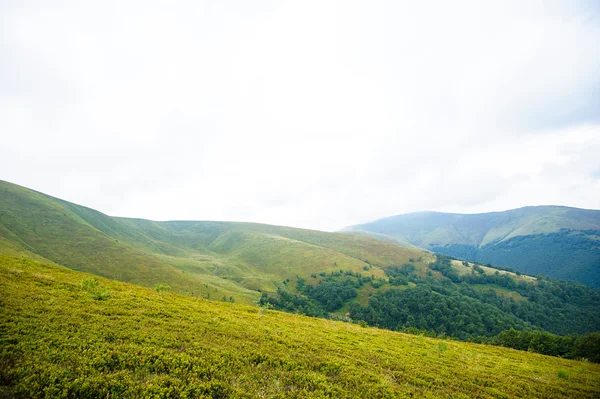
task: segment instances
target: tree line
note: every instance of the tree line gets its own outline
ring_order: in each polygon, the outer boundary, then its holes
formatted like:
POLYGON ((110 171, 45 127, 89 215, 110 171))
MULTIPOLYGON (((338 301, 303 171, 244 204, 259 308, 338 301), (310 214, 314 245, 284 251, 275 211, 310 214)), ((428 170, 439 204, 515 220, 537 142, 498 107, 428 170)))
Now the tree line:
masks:
POLYGON ((409 331, 467 341, 481 342, 570 358, 585 358, 597 362, 600 347, 597 343, 600 329, 600 292, 578 283, 552 280, 540 277, 534 282, 516 279, 501 273, 486 274, 479 266, 473 267, 470 273, 459 275, 451 264, 451 257, 438 256, 425 276, 419 275, 413 264, 396 265, 386 268, 387 279, 340 270, 329 274, 321 273, 318 283, 298 278, 295 290, 286 284, 281 286, 276 295, 263 294, 259 304, 276 309, 319 317, 337 317, 331 314, 348 305, 348 319, 362 324, 399 331, 409 331), (355 299, 366 284, 375 288, 366 305, 359 304, 355 299))

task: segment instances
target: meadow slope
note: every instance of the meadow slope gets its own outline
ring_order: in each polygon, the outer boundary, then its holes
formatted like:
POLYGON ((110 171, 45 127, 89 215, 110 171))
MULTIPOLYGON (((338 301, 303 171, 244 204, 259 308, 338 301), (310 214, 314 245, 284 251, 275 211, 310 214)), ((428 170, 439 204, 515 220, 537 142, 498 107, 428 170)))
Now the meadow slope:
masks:
POLYGON ((385 276, 382 267, 405 264, 412 258, 421 258, 423 267, 430 256, 420 251, 365 237, 251 223, 188 221, 159 222, 140 219, 111 217, 100 212, 40 193, 11 183, 0 181, 0 253, 7 255, 24 255, 41 260, 45 259, 70 268, 149 287, 159 284, 168 284, 177 292, 212 298, 232 297, 241 303, 257 303, 261 291, 274 292, 287 279, 308 278, 314 273, 329 272, 341 269, 376 277, 385 276))
POLYGON ((158 285, 168 285, 177 293, 214 300, 251 304, 268 302, 273 308, 303 314, 366 322, 370 325, 397 330, 410 328, 464 340, 494 336, 507 329, 542 330, 559 335, 584 334, 600 330, 600 294, 579 285, 544 281, 540 283, 534 278, 494 270, 458 262, 443 264, 442 257, 385 241, 361 236, 250 223, 198 221, 175 221, 161 222, 139 219, 111 217, 100 212, 6 182, 0 182, 0 254, 26 257, 67 266, 72 269, 152 288, 158 285))
POLYGON ((600 365, 557 358, 496 347, 440 340, 278 312, 240 304, 223 303, 162 292, 102 278, 25 258, 0 256, 0 397, 66 397, 113 398, 170 397, 246 398, 267 397, 394 398, 411 397, 434 398, 444 397, 463 398, 596 398, 600 396, 600 365))

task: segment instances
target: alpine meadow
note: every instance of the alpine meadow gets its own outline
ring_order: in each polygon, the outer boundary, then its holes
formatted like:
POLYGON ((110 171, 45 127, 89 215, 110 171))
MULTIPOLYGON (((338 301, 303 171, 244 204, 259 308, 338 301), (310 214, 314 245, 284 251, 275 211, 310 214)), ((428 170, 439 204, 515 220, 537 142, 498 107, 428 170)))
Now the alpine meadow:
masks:
POLYGON ((242 398, 265 397, 328 397, 345 398, 366 397, 475 397, 592 398, 600 395, 600 365, 478 344, 456 342, 363 327, 354 324, 283 313, 254 306, 210 301, 118 282, 28 259, 1 256, 2 356, 0 360, 2 395, 9 397, 92 397, 102 398, 173 397, 242 398))
POLYGON ((0 185, 2 274, 2 390, 8 397, 253 397, 268 396, 353 397, 443 396, 452 395, 492 397, 595 397, 599 392, 600 332, 600 292, 581 284, 485 266, 368 237, 257 224, 217 222, 158 222, 114 217, 3 181, 0 185), (452 377, 459 362, 463 374, 452 377))
POLYGON ((0 2, 0 399, 258 399, 262 398, 433 399, 600 399, 600 8, 597 0, 522 1, 518 0, 394 1, 341 0, 21 1, 0 2))

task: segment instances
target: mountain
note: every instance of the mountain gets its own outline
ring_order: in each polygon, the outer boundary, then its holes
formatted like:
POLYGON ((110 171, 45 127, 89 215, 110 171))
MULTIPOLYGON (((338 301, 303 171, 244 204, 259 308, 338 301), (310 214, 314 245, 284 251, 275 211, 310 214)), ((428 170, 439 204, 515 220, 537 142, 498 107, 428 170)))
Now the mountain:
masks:
POLYGON ((251 223, 184 221, 159 222, 140 219, 118 218, 7 182, 0 181, 0 253, 8 255, 24 255, 40 260, 48 260, 71 268, 122 281, 153 287, 158 284, 169 284, 175 291, 216 299, 225 297, 246 303, 257 303, 263 291, 275 292, 282 282, 299 277, 307 278, 316 273, 337 271, 341 270, 381 277, 386 275, 381 267, 403 264, 420 257, 423 268, 431 255, 378 240, 357 236, 251 223))
POLYGON ((257 307, 213 301, 154 290, 103 278, 25 257, 0 257, 0 398, 78 397, 93 398, 189 397, 208 398, 244 398, 273 397, 284 398, 333 397, 337 398, 466 397, 596 398, 600 396, 600 365, 491 346, 435 339, 284 313, 257 307))
POLYGON ((600 293, 580 284, 550 281, 470 263, 451 260, 445 257, 398 245, 393 239, 387 241, 361 236, 251 223, 195 221, 172 221, 164 222, 115 217, 7 182, 0 182, 0 254, 24 257, 146 287, 215 300, 250 304, 308 315, 359 322, 392 330, 417 330, 429 334, 444 335, 463 340, 494 337, 506 330, 539 331, 562 335, 600 332, 600 293))
POLYGON ((475 262, 509 267, 531 275, 544 274, 555 278, 578 281, 593 287, 600 287, 600 211, 557 206, 534 206, 499 212, 476 214, 461 214, 430 212, 420 212, 388 217, 368 223, 347 227, 344 232, 380 237, 386 237, 397 242, 405 241, 417 247, 475 262))

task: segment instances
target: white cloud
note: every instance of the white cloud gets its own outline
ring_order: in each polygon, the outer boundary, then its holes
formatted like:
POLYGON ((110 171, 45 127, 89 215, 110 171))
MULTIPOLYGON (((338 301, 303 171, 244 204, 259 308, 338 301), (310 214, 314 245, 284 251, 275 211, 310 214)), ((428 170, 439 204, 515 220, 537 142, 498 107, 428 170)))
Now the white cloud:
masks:
POLYGON ((597 150, 600 146, 600 66, 598 9, 578 2, 440 2, 436 4, 382 1, 181 2, 106 1, 98 3, 30 1, 3 6, 0 42, 0 128, 4 149, 0 164, 2 178, 116 215, 164 219, 209 219, 244 220, 332 230, 386 215, 427 209, 462 212, 497 210, 542 203, 600 208, 597 150))

